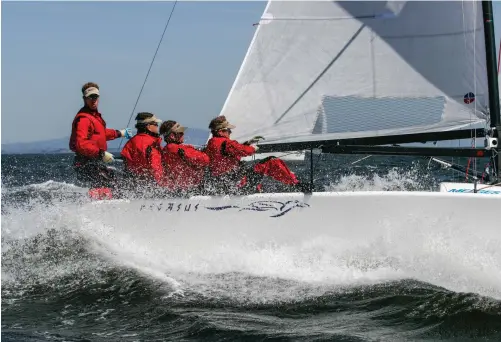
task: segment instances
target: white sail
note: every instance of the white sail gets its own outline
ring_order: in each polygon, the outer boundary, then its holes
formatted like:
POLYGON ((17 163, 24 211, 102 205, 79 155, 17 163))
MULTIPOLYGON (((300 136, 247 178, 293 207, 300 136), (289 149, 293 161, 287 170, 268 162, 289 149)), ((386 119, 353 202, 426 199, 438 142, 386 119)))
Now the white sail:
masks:
POLYGON ((481 2, 442 1, 400 2, 352 1, 342 2, 320 1, 270 1, 260 21, 243 63, 221 112, 236 126, 232 137, 238 140, 245 140, 257 135, 265 136, 264 144, 404 134, 451 130, 481 123, 487 118, 488 94, 481 2))

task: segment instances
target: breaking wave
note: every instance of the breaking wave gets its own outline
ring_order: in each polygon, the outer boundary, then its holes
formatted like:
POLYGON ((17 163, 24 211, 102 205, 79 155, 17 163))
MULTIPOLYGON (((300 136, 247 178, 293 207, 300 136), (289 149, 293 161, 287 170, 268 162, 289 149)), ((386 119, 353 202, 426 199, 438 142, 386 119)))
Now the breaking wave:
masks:
MULTIPOLYGON (((295 246, 281 245, 256 246, 251 244, 224 245, 209 255, 203 253, 161 254, 123 236, 118 228, 111 235, 98 217, 83 219, 75 210, 75 205, 86 202, 86 189, 64 182, 48 181, 36 184, 2 187, 2 339, 7 340, 119 340, 124 341, 192 339, 210 340, 267 339, 289 340, 332 339, 347 341, 465 339, 497 340, 501 333, 501 254, 498 241, 476 241, 464 236, 421 226, 417 220, 408 233, 362 241, 312 238, 295 246)), ((419 171, 390 169, 373 173, 373 168, 365 167, 366 174, 345 174, 327 187, 335 191, 432 189, 433 185, 419 171)), ((132 226, 141 229, 141 222, 131 222, 132 226)))

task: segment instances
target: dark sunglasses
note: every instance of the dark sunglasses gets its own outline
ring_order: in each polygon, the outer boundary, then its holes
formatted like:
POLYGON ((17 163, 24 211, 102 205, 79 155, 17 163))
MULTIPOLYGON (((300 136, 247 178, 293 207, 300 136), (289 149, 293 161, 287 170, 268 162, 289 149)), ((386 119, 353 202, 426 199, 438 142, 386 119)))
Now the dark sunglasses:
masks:
POLYGON ((88 99, 97 100, 99 97, 99 95, 98 95, 92 94, 94 95, 91 95, 87 97, 88 99))
POLYGON ((157 126, 158 128, 158 123, 154 122, 146 124, 149 125, 157 126))

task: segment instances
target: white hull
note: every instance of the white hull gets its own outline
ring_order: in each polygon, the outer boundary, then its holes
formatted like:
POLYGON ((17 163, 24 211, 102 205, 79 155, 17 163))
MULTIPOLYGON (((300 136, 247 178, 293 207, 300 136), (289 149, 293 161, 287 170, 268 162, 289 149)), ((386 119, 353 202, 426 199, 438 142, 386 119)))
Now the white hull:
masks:
POLYGON ((501 195, 501 186, 494 186, 482 184, 477 184, 476 189, 473 183, 451 183, 445 182, 440 184, 440 192, 459 193, 474 193, 476 190, 478 194, 488 194, 501 195))
POLYGON ((306 195, 298 193, 264 194, 233 198, 194 197, 190 199, 140 200, 113 200, 92 202, 78 209, 85 221, 98 228, 98 235, 111 234, 138 245, 151 252, 170 253, 213 252, 222 246, 243 244, 260 245, 277 244, 284 245, 298 245, 312 239, 368 239, 390 233, 389 228, 400 234, 416 224, 430 227, 434 230, 469 228, 476 234, 490 234, 486 239, 497 240, 501 244, 499 213, 501 205, 501 195, 429 192, 325 192, 306 195))
MULTIPOLYGON (((256 195, 230 199, 216 198, 195 198, 183 200, 131 201, 116 200, 95 202, 76 208, 83 223, 78 225, 81 232, 113 255, 114 260, 171 283, 177 289, 203 281, 217 282, 214 274, 242 274, 336 285, 350 285, 389 281, 400 279, 416 279, 456 291, 473 292, 501 299, 501 229, 500 220, 501 195, 431 192, 330 192, 309 194, 282 194, 256 195), (265 209, 267 205, 271 209, 261 211, 245 210, 258 207, 265 209)), ((235 294, 237 298, 248 295, 248 285, 244 282, 235 294)), ((224 293, 230 290, 224 281, 219 288, 224 293)))

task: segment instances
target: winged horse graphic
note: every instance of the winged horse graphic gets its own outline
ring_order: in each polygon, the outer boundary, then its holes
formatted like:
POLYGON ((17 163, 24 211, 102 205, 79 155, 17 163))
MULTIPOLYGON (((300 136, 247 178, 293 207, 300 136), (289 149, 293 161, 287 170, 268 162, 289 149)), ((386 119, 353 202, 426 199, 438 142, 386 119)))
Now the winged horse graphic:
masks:
POLYGON ((247 206, 243 207, 232 205, 216 207, 206 207, 206 209, 213 210, 224 210, 234 208, 239 210, 237 211, 243 211, 247 210, 254 211, 271 211, 274 213, 269 217, 279 217, 284 215, 293 209, 298 208, 302 208, 309 207, 309 204, 304 203, 297 200, 291 200, 286 202, 274 201, 256 201, 248 204, 247 206))

